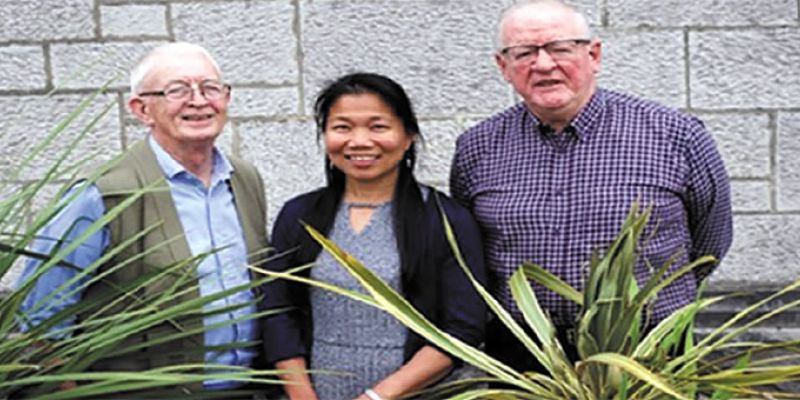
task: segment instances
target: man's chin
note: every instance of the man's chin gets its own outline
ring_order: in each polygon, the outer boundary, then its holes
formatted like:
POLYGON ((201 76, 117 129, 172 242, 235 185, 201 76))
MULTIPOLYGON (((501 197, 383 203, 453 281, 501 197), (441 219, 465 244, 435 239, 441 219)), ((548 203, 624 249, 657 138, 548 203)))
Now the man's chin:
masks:
POLYGON ((567 101, 549 101, 545 102, 539 101, 537 102, 529 103, 532 109, 538 112, 541 112, 553 114, 559 114, 567 107, 568 103, 567 101))
POLYGON ((199 130, 189 129, 181 132, 180 136, 184 141, 189 142, 201 142, 214 141, 221 133, 221 129, 207 129, 199 130))
POLYGON ((544 90, 532 96, 532 101, 538 108, 547 109, 557 109, 565 106, 571 99, 570 93, 568 93, 563 90, 544 90))

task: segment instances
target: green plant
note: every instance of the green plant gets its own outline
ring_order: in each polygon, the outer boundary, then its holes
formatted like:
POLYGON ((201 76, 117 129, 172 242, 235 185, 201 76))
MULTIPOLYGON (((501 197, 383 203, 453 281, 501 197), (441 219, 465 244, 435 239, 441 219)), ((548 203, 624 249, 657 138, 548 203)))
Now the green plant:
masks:
MULTIPOLYGON (((68 399, 109 396, 145 390, 152 394, 161 389, 167 391, 177 385, 197 384, 210 379, 235 380, 246 382, 276 383, 273 372, 204 364, 172 366, 145 371, 125 372, 93 372, 88 369, 98 361, 138 351, 148 346, 161 345, 202 332, 217 326, 204 327, 199 322, 206 315, 230 312, 231 308, 204 309, 205 305, 225 296, 264 284, 263 279, 190 301, 182 301, 182 295, 197 289, 194 267, 206 254, 182 261, 118 286, 108 296, 90 301, 85 299, 34 326, 22 327, 28 322, 20 307, 36 280, 53 268, 75 268, 64 261, 64 257, 128 206, 154 187, 132 194, 126 201, 107 211, 103 218, 95 222, 74 242, 56 246, 50 254, 36 254, 27 249, 39 230, 48 223, 75 194, 61 202, 75 179, 93 157, 89 155, 76 161, 69 161, 77 145, 116 103, 111 102, 80 131, 41 178, 20 188, 10 186, 45 152, 51 151, 53 142, 64 139, 63 132, 98 98, 96 93, 86 99, 32 150, 2 185, 0 205, 0 277, 5 276, 24 257, 38 258, 42 262, 33 278, 0 299, 0 399, 20 397, 43 399, 68 399), (172 334, 134 345, 127 345, 126 340, 151 328, 170 325, 172 334), (140 289, 168 275, 178 277, 173 285, 158 293, 147 293, 140 289), (33 207, 35 200, 43 196, 43 188, 56 185, 58 189, 53 199, 41 206, 33 207), (62 323, 78 313, 88 316, 64 329, 62 323), (59 385, 66 381, 79 382, 78 387, 59 391, 59 385)), ((105 284, 104 276, 134 260, 108 265, 108 261, 128 244, 155 227, 151 226, 135 237, 106 252, 101 259, 84 269, 78 269, 77 277, 65 283, 36 305, 35 309, 47 307, 61 297, 94 284, 105 284)), ((94 182, 113 162, 90 172, 87 182, 94 182)), ((257 343, 240 343, 216 349, 251 346, 257 343)), ((245 319, 256 319, 272 311, 251 315, 245 319)), ((208 348, 199 347, 193 351, 204 353, 208 348)), ((232 308, 246 307, 250 304, 239 304, 232 308)), ((204 398, 212 396, 208 393, 198 393, 204 398)))
MULTIPOLYGON (((346 290, 288 273, 261 272, 275 277, 303 282, 336 292, 387 311, 409 328, 452 355, 483 370, 487 375, 483 382, 504 383, 508 389, 468 388, 473 381, 460 382, 424 391, 424 397, 512 399, 692 399, 699 395, 714 399, 753 398, 800 398, 799 394, 771 393, 760 386, 800 379, 800 365, 778 365, 783 362, 796 360, 796 356, 754 358, 758 354, 777 349, 793 350, 798 342, 771 343, 735 342, 736 337, 773 315, 797 306, 800 301, 790 302, 769 313, 753 317, 759 307, 800 286, 800 280, 742 311, 698 342, 694 343, 693 324, 698 311, 719 301, 722 297, 699 299, 674 313, 645 334, 639 330, 646 306, 664 286, 697 267, 715 261, 712 257, 703 257, 666 276, 672 262, 660 267, 641 288, 637 284, 632 271, 640 250, 643 230, 650 217, 650 210, 639 213, 638 206, 634 205, 619 234, 604 254, 595 253, 592 257, 584 291, 579 292, 537 265, 525 263, 509 278, 512 294, 536 340, 527 335, 520 324, 481 286, 472 278, 473 283, 490 308, 546 369, 547 373, 520 373, 442 331, 429 322, 404 299, 360 263, 312 228, 306 227, 309 233, 361 283, 369 295, 346 290), (531 279, 580 305, 577 345, 580 359, 574 363, 567 358, 555 335, 554 326, 540 306, 530 284, 531 279), (734 351, 733 355, 721 356, 719 351, 734 351)), ((443 215, 451 245, 465 273, 471 275, 456 245, 451 228, 443 215)))

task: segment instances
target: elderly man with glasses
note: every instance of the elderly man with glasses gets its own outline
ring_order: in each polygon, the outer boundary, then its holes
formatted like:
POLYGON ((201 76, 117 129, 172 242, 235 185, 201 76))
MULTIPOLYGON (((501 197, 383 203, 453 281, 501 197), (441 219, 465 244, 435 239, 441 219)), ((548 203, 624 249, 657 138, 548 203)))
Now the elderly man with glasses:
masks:
MULTIPOLYGON (((596 78, 601 62, 601 41, 592 35, 584 15, 558 0, 518 1, 503 12, 498 26, 496 62, 502 74, 523 101, 471 128, 459 137, 451 171, 450 189, 454 198, 472 211, 483 230, 491 290, 519 322, 523 319, 511 296, 507 279, 523 261, 535 262, 581 290, 592 251, 609 246, 634 200, 655 208, 646 234, 651 234, 636 272, 640 284, 650 275, 650 266, 660 266, 676 255, 672 270, 706 254, 722 259, 732 241, 732 222, 728 175, 712 138, 698 119, 675 110, 636 97, 598 88, 596 78)), ((698 284, 711 271, 707 270, 685 275, 664 289, 650 309, 646 330, 694 299, 698 284)), ((497 320, 487 328, 487 352, 519 370, 543 370, 530 355, 497 320)), ((568 353, 575 359, 574 331, 578 306, 538 285, 533 286, 541 305, 550 313, 568 353)))
MULTIPOLYGON (((151 130, 147 138, 132 145, 119 161, 91 185, 76 184, 65 197, 77 196, 41 231, 32 251, 47 255, 60 239, 69 242, 78 239, 86 229, 131 193, 153 185, 157 186, 81 244, 64 261, 80 268, 86 268, 104 256, 105 252, 127 241, 133 241, 103 265, 112 266, 123 260, 133 260, 122 268, 109 270, 101 266, 93 275, 107 275, 99 283, 88 285, 82 292, 66 298, 58 297, 45 306, 42 299, 78 274, 74 269, 59 267, 50 270, 39 279, 22 306, 27 312, 28 326, 38 324, 48 317, 83 298, 103 296, 117 284, 132 281, 144 274, 214 250, 212 254, 201 259, 192 271, 197 289, 185 293, 183 300, 214 295, 225 290, 250 283, 253 278, 247 267, 249 256, 266 248, 266 211, 263 182, 254 166, 236 158, 224 155, 215 147, 215 141, 224 129, 230 97, 230 86, 223 83, 220 70, 211 55, 202 47, 187 43, 171 43, 154 48, 131 71, 130 111, 151 130)), ((243 290, 206 304, 204 311, 226 309, 221 313, 207 313, 192 325, 182 327, 187 331, 206 327, 205 333, 195 333, 178 340, 115 358, 104 359, 91 367, 96 370, 142 370, 178 364, 215 364, 246 367, 253 366, 259 356, 259 350, 251 345, 259 337, 253 291, 243 290)), ((178 330, 160 326, 124 343, 123 347, 175 334, 178 330)), ((201 386, 186 388, 180 394, 208 390, 230 390, 240 386, 237 382, 206 380, 201 386)), ((169 275, 145 290, 168 290, 179 278, 169 275)), ((27 265, 20 281, 24 281, 35 273, 38 263, 32 260, 27 265)))

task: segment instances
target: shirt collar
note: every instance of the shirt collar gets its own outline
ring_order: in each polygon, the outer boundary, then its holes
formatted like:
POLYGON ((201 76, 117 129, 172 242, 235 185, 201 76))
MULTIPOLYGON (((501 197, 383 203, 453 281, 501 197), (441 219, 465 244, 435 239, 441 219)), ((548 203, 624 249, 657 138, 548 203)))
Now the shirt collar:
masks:
MULTIPOLYGON (((596 122, 604 109, 606 100, 604 91, 598 88, 592 96, 587 104, 578 114, 565 129, 564 132, 570 135, 574 135, 576 138, 580 139, 591 133, 596 122)), ((546 137, 552 137, 554 133, 552 129, 548 125, 542 124, 540 120, 526 107, 524 107, 533 122, 534 128, 540 134, 546 137)))
MULTIPOLYGON (((167 178, 171 180, 183 173, 191 175, 183 166, 164 150, 158 142, 154 139, 152 135, 148 135, 147 141, 149 145, 154 153, 159 166, 167 178)), ((212 185, 221 180, 225 180, 229 179, 234 170, 232 165, 228 159, 215 147, 213 150, 213 161, 211 181, 212 185)))

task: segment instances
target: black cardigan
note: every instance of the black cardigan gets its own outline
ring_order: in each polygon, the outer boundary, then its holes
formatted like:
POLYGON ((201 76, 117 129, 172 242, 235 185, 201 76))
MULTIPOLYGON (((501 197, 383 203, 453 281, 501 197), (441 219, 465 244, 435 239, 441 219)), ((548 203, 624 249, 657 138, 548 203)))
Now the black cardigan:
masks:
MULTIPOLYGON (((423 266, 412 283, 412 288, 403 288, 404 296, 421 312, 438 327, 469 344, 476 345, 483 342, 486 318, 486 306, 456 261, 445 235, 437 202, 441 204, 454 231, 461 252, 472 273, 483 286, 487 282, 479 228, 468 211, 443 194, 431 189, 424 204, 424 226, 419 227, 423 238, 423 266)), ((279 279, 264 285, 264 297, 260 305, 262 309, 274 309, 290 307, 289 311, 266 317, 262 321, 262 330, 265 353, 268 363, 301 356, 308 357, 311 345, 312 321, 306 285, 279 279)), ((272 231, 272 246, 276 255, 267 264, 265 268, 276 271, 283 271, 315 261, 320 251, 308 252, 297 251, 303 235, 308 235, 300 222, 301 216, 308 214, 308 210, 322 192, 318 190, 297 197, 287 202, 280 211, 272 231), (313 258, 301 256, 302 253, 314 254, 313 258)), ((428 342, 409 330, 404 349, 405 361, 409 359, 428 342)), ((308 276, 308 268, 303 273, 308 276)))

